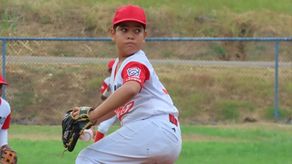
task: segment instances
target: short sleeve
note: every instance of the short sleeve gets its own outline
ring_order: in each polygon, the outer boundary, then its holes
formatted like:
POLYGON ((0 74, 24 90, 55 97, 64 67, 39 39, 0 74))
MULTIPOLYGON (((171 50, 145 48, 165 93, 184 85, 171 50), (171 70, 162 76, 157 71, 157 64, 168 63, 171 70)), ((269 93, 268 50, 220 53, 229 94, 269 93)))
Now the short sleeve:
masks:
POLYGON ((144 64, 137 62, 130 62, 126 64, 122 71, 123 84, 124 83, 128 81, 137 81, 143 87, 144 84, 146 80, 149 80, 149 76, 150 76, 149 70, 144 64))
POLYGON ((102 85, 100 89, 100 93, 103 94, 108 90, 108 84, 103 81, 102 85))

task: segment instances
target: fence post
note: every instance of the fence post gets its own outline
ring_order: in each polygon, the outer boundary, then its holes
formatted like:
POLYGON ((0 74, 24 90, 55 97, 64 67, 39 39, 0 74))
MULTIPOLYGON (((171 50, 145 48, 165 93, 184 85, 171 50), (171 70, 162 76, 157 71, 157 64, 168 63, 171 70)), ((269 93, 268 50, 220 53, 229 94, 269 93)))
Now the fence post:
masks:
MULTIPOLYGON (((2 76, 5 80, 6 78, 6 52, 7 42, 6 40, 2 40, 2 76)), ((6 87, 7 86, 3 85, 2 92, 2 98, 6 99, 4 98, 6 98, 5 93, 6 87)))
POLYGON ((279 118, 279 71, 278 73, 279 69, 279 48, 280 44, 279 41, 276 41, 275 44, 274 54, 275 66, 274 88, 274 116, 277 121, 279 118))

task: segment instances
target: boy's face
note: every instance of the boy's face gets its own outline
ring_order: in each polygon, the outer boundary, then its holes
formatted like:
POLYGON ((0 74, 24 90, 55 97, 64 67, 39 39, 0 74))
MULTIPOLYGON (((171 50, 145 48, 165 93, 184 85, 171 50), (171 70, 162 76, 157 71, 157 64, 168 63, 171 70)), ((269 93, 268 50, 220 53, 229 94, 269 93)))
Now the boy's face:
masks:
POLYGON ((119 24, 116 28, 111 31, 113 41, 115 42, 118 49, 119 53, 122 57, 125 57, 129 55, 133 54, 141 49, 142 49, 143 45, 145 41, 145 38, 147 34, 142 24, 136 22, 130 21, 126 21, 128 22, 123 22, 119 24))

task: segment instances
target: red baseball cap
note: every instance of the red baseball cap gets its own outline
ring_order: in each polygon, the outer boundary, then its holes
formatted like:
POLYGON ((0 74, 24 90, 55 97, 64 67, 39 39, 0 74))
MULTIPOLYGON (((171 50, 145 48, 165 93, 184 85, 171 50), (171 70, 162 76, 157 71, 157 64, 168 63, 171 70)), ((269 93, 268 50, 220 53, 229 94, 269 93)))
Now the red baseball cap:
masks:
POLYGON ((8 85, 8 83, 4 80, 2 76, 0 74, 0 84, 8 85))
POLYGON ((127 5, 125 6, 119 7, 116 11, 114 17, 112 21, 112 24, 113 26, 119 23, 127 21, 134 21, 143 24, 144 28, 146 28, 146 16, 144 11, 141 7, 133 5, 127 5))
POLYGON ((115 61, 115 59, 111 59, 107 64, 108 70, 111 70, 115 61))

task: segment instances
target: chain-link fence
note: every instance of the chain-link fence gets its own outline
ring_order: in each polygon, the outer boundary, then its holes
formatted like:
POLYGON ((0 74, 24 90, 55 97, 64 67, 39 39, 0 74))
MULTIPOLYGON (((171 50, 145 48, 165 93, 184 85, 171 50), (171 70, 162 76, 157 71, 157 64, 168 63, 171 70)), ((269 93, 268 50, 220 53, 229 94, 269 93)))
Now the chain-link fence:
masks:
MULTIPOLYGON (((181 122, 192 123, 205 123, 255 121, 272 121, 276 118, 283 121, 289 121, 292 114, 292 60, 291 38, 260 38, 256 39, 248 38, 223 38, 219 39, 213 38, 149 38, 144 49, 164 85, 168 90, 180 112, 181 122)), ((23 124, 59 124, 65 111, 74 106, 87 105, 94 106, 101 103, 99 89, 103 79, 109 75, 106 66, 108 60, 116 57, 116 48, 109 38, 95 39, 64 39, 56 38, 52 39, 44 38, 32 39, 2 38, 2 72, 9 83, 5 93, 6 99, 10 102, 13 112, 13 122, 23 124)))

